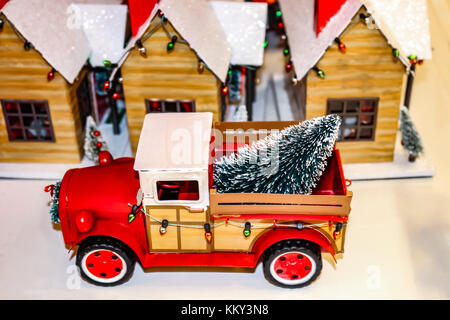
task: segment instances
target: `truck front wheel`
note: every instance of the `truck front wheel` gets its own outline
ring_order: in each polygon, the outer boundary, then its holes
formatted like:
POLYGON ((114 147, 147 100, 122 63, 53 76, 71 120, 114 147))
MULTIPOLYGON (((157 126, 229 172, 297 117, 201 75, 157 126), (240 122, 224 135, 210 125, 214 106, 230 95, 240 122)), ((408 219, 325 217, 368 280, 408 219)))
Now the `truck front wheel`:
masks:
POLYGON ((100 238, 88 239, 81 243, 77 253, 76 263, 80 270, 81 276, 87 281, 93 284, 101 286, 113 286, 121 284, 127 281, 133 273, 136 260, 134 256, 126 246, 121 242, 111 238, 102 237, 100 238))
POLYGON ((309 241, 295 240, 287 240, 277 243, 272 246, 265 252, 263 261, 264 275, 269 282, 277 286, 285 288, 298 288, 306 286, 313 282, 320 274, 322 267, 322 260, 319 246, 309 241))

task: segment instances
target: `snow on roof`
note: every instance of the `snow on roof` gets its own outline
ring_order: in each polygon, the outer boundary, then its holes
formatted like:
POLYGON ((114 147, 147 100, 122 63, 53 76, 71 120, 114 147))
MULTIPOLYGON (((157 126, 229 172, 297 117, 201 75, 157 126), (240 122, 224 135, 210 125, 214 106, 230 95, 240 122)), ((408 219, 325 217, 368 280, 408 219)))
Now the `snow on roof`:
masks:
POLYGON ((362 0, 364 4, 373 17, 375 21, 392 46, 398 49, 402 57, 406 58, 411 55, 417 55, 419 59, 431 59, 431 48, 428 13, 426 0, 417 0, 413 1, 407 0, 362 0))
POLYGON ((190 46, 204 62, 209 69, 223 82, 225 82, 231 59, 231 47, 223 30, 213 10, 209 0, 161 0, 159 8, 164 14, 181 36, 188 42, 190 46))
POLYGON ((359 9, 364 5, 391 46, 399 50, 402 63, 408 64, 408 55, 415 54, 420 59, 426 59, 431 58, 431 49, 429 31, 429 22, 427 14, 426 0, 347 0, 336 15, 332 17, 320 34, 316 36, 314 25, 314 1, 308 0, 279 0, 290 48, 292 60, 294 64, 297 78, 302 79, 312 67, 317 63, 328 48, 339 35, 343 32, 359 9))
POLYGON ((54 68, 71 84, 79 73, 88 59, 90 52, 90 48, 86 37, 81 27, 77 26, 74 17, 74 12, 69 9, 70 0, 10 0, 2 9, 2 11, 8 19, 27 41, 31 42, 33 46, 53 68, 54 68))
POLYGON ((265 40, 267 17, 267 3, 236 2, 224 1, 211 1, 211 4, 232 48, 231 64, 236 65, 262 66, 263 62, 264 54, 264 49, 263 45, 265 40))
POLYGON ((292 61, 294 65, 297 78, 302 79, 314 65, 315 65, 335 39, 342 33, 362 5, 360 0, 349 0, 344 4, 336 15, 332 17, 326 26, 317 37, 314 25, 314 1, 308 0, 279 0, 286 32, 288 38, 292 61))
POLYGON ((211 138, 211 134, 213 117, 212 113, 202 112, 195 113, 150 113, 145 116, 136 155, 134 170, 207 170, 209 161, 209 149, 211 138))
POLYGON ((127 5, 121 5, 73 4, 80 10, 80 17, 83 29, 89 42, 92 52, 90 58, 91 65, 95 67, 103 67, 103 60, 108 60, 115 64, 119 61, 123 54, 127 17, 127 5))

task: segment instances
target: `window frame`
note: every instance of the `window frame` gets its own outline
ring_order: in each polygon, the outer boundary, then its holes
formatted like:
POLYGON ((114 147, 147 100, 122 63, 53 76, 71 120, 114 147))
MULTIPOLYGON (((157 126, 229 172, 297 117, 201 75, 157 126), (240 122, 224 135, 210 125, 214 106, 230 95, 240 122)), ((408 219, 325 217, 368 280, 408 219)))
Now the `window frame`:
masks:
POLYGON ((194 204, 202 203, 203 202, 203 198, 201 190, 202 190, 202 184, 200 180, 200 179, 193 178, 189 179, 177 178, 172 178, 169 180, 165 180, 155 179, 153 183, 153 189, 154 199, 155 203, 163 205, 178 205, 183 204, 187 206, 194 204), (188 181, 197 181, 199 199, 197 200, 160 200, 158 196, 158 182, 162 181, 160 182, 167 181, 175 182, 179 181, 181 182, 188 181))
POLYGON ((167 113, 166 108, 166 103, 175 103, 177 111, 171 113, 182 113, 181 108, 181 104, 184 103, 191 103, 192 105, 192 111, 190 112, 196 112, 196 107, 195 100, 181 99, 178 100, 174 99, 145 99, 146 109, 146 114, 151 113, 167 113), (153 102, 160 102, 161 104, 161 111, 152 111, 151 104, 153 102))
MULTIPOLYGON (((26 99, 1 99, 0 101, 8 135, 9 142, 47 142, 52 143, 56 142, 55 132, 54 131, 53 124, 49 107, 48 100, 26 99), (49 123, 48 129, 50 133, 50 139, 42 139, 38 135, 36 139, 28 139, 26 133, 26 129, 32 128, 24 125, 24 117, 33 117, 33 121, 39 118, 43 118, 48 119, 49 123), (19 117, 20 127, 14 128, 10 123, 8 116, 15 116, 19 117), (11 134, 13 129, 18 129, 22 130, 23 139, 14 139, 11 134), (6 105, 9 103, 13 103, 18 106, 17 113, 11 113, 6 110, 6 105), (22 113, 21 105, 26 104, 31 105, 32 109, 32 113, 22 113), (39 104, 44 106, 45 113, 40 114, 36 112, 35 106, 39 104)), ((36 130, 44 128, 42 127, 37 127, 36 130)))
POLYGON ((349 142, 370 141, 374 141, 376 136, 376 132, 377 120, 379 105, 379 97, 358 97, 354 98, 331 98, 327 99, 327 114, 335 114, 339 115, 342 119, 342 123, 340 129, 340 133, 339 137, 338 142, 349 142), (368 102, 366 101, 372 102, 374 106, 374 111, 364 112, 361 110, 361 106, 362 102, 368 102), (350 129, 355 127, 356 131, 356 137, 347 139, 344 138, 344 129, 350 129), (359 110, 355 111, 356 112, 347 111, 347 105, 352 102, 359 102, 359 110), (373 120, 370 125, 366 125, 362 124, 361 120, 361 116, 372 116, 373 120), (361 129, 372 129, 372 133, 371 137, 366 138, 364 137, 360 137, 361 129), (348 117, 353 117, 355 116, 357 117, 357 121, 355 125, 346 125, 344 120, 348 117), (342 103, 342 112, 331 112, 331 110, 336 103, 342 103))

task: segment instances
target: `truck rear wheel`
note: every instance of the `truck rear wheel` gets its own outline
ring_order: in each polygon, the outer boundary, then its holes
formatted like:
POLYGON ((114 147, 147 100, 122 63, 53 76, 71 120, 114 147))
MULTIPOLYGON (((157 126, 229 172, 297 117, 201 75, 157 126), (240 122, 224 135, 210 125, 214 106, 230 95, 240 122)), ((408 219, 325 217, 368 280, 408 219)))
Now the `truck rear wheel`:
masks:
POLYGON ((86 239, 80 246, 77 253, 76 263, 80 270, 81 276, 87 281, 93 284, 101 286, 113 286, 121 284, 127 281, 131 276, 134 270, 136 259, 128 247, 119 241, 111 238, 101 237, 103 238, 86 239))
POLYGON ((263 266, 266 279, 271 283, 277 286, 285 288, 298 288, 306 286, 313 282, 320 274, 322 267, 322 260, 319 246, 309 241, 295 240, 287 240, 274 245, 267 250, 264 255, 263 266))

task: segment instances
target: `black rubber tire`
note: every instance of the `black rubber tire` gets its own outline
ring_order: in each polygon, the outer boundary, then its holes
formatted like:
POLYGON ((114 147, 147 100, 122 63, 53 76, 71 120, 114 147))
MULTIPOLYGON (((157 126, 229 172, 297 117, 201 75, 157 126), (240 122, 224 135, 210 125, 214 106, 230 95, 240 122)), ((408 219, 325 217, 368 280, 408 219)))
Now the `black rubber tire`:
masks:
POLYGON ((284 288, 299 288, 307 286, 316 280, 320 274, 322 269, 322 260, 320 246, 310 241, 292 239, 294 240, 287 240, 276 243, 270 247, 264 252, 263 259, 263 267, 265 278, 273 285, 284 288), (316 265, 316 269, 312 277, 308 280, 306 282, 294 285, 290 285, 279 282, 276 278, 274 278, 270 271, 270 266, 273 260, 281 254, 290 252, 293 251, 304 253, 313 259, 316 265))
POLYGON ((88 282, 92 284, 105 287, 116 286, 128 281, 134 271, 136 260, 135 254, 122 242, 113 238, 105 237, 95 237, 93 238, 88 238, 81 243, 78 249, 76 260, 76 264, 79 269, 81 277, 88 282), (127 269, 124 275, 116 281, 108 283, 98 281, 92 278, 87 274, 84 271, 81 264, 84 256, 93 251, 93 250, 104 249, 112 251, 123 259, 126 265, 127 269))

